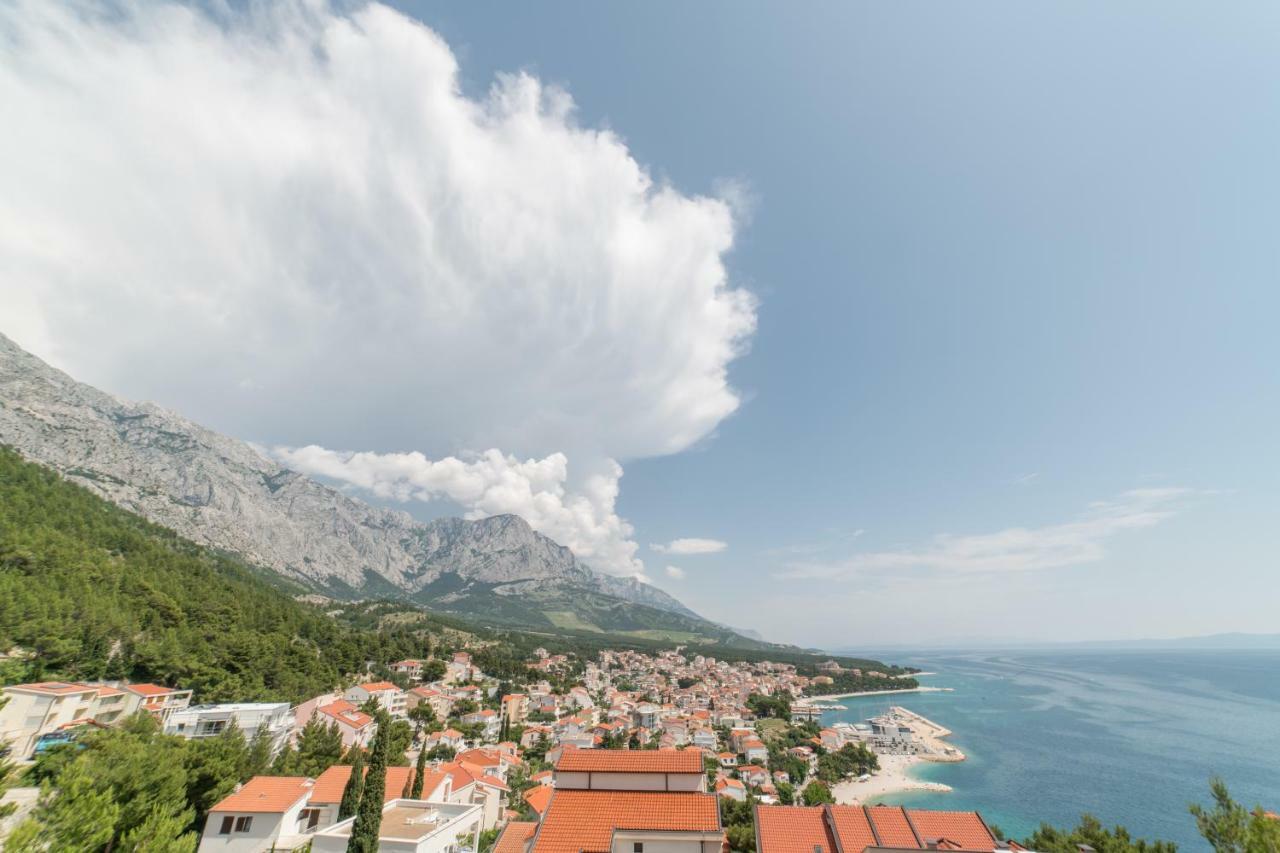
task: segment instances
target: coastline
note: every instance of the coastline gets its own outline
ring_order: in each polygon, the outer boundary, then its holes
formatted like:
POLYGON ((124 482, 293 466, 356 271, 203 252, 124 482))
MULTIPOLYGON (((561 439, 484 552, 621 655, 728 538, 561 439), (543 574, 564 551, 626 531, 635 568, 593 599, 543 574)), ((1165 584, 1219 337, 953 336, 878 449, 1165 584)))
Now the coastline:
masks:
POLYGON ((831 790, 837 804, 857 805, 874 804, 877 798, 890 794, 911 791, 949 792, 953 790, 951 786, 941 783, 924 781, 912 777, 909 769, 926 760, 918 756, 910 755, 879 755, 880 769, 866 780, 851 779, 838 783, 831 790))
POLYGON ((955 688, 945 687, 920 686, 912 688, 902 688, 855 692, 850 693, 828 694, 802 697, 793 704, 810 704, 818 702, 834 701, 842 698, 909 693, 940 692, 951 692, 955 688))

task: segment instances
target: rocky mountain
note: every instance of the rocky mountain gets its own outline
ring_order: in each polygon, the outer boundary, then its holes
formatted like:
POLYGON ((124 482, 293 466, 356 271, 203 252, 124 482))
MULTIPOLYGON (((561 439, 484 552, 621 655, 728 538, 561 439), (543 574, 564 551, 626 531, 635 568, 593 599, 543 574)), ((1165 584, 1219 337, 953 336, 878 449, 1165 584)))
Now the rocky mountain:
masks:
POLYGON ((228 551, 319 591, 348 598, 376 595, 406 598, 440 610, 506 623, 552 627, 692 635, 729 640, 737 635, 706 621, 664 592, 646 584, 593 572, 566 548, 532 530, 521 518, 508 515, 476 520, 450 518, 422 523, 403 512, 372 506, 283 467, 247 443, 218 434, 154 404, 130 402, 73 380, 0 335, 0 442, 118 504, 199 543, 228 551))

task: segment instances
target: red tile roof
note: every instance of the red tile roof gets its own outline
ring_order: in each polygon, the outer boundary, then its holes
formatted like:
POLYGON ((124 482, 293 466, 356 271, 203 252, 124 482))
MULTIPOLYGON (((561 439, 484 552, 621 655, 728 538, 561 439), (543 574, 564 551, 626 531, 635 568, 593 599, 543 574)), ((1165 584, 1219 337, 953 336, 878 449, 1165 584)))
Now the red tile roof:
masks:
POLYGON ((159 696, 179 692, 176 688, 165 687, 147 683, 125 685, 125 689, 142 696, 159 696))
POLYGON ((721 830, 717 799, 714 795, 698 793, 556 790, 534 839, 531 853, 599 853, 610 850, 613 831, 626 829, 668 831, 717 832, 721 830))
MULTIPOLYGON (((761 853, 834 853, 836 846, 830 835, 823 809, 817 807, 765 805, 756 807, 757 846, 761 853)), ((849 853, 859 853, 855 850, 849 853)))
POLYGON ((813 853, 816 847, 823 853, 831 853, 838 849, 846 853, 861 853, 870 846, 905 849, 921 849, 932 845, 948 850, 993 851, 997 842, 977 812, 937 811, 886 806, 836 806, 819 807, 760 806, 755 813, 760 853, 813 853))
POLYGON ((373 717, 358 710, 357 706, 345 700, 339 700, 330 704, 316 708, 317 712, 321 713, 343 724, 358 730, 364 728, 374 722, 373 717))
POLYGON ((878 844, 869 819, 866 810, 859 806, 833 806, 828 810, 831 817, 831 822, 844 848, 853 853, 878 844))
POLYGON ((34 692, 62 695, 92 692, 96 689, 82 684, 64 682, 41 682, 27 684, 13 685, 10 689, 17 689, 34 692))
POLYGON ((523 798, 535 812, 540 816, 544 814, 555 789, 551 786, 539 785, 525 792, 523 798))
POLYGON ((492 849, 491 853, 525 853, 526 845, 529 839, 533 837, 538 827, 538 822, 513 821, 508 823, 492 849))
MULTIPOLYGON (((346 785, 351 775, 351 765, 335 765, 327 769, 316 778, 310 799, 311 803, 319 805, 339 803, 346 785)), ((383 795, 387 801, 401 797, 405 787, 406 780, 410 778, 415 768, 407 767, 389 766, 387 770, 383 795)), ((423 797, 428 797, 446 778, 445 774, 428 769, 424 774, 423 797)), ((364 767, 366 775, 369 768, 364 767)))
POLYGON ((312 789, 312 782, 304 777, 285 777, 255 776, 243 785, 240 790, 226 797, 212 808, 210 812, 281 813, 286 811, 301 799, 305 798, 312 789))
POLYGON ((907 819, 905 810, 900 807, 882 806, 871 806, 866 810, 872 821, 882 846, 905 848, 920 848, 920 842, 907 819))
POLYGON ((908 815, 922 841, 927 845, 932 841, 944 839, 957 843, 963 849, 973 850, 994 848, 995 838, 977 812, 941 811, 910 809, 908 815))
POLYGON ((659 773, 702 773, 704 769, 702 756, 699 750, 615 750, 566 748, 556 766, 557 772, 659 773))
POLYGON ((374 692, 390 690, 400 690, 394 683, 386 681, 365 683, 357 686, 368 692, 374 692))

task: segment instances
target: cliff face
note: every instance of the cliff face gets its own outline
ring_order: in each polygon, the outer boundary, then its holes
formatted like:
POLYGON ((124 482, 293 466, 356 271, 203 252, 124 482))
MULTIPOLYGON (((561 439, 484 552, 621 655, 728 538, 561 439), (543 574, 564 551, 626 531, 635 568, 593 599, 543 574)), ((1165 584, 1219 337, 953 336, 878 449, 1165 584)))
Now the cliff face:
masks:
POLYGON ((480 609, 492 596, 461 595, 459 591, 479 586, 502 597, 536 581, 550 590, 579 590, 702 621, 670 595, 637 581, 598 574, 579 562, 568 549, 532 530, 521 518, 509 515, 476 520, 450 518, 424 523, 403 512, 371 506, 281 466, 242 441, 223 436, 152 404, 129 402, 74 380, 0 336, 0 441, 122 506, 202 544, 229 551, 309 585, 332 589, 395 591, 420 601, 472 601, 480 609))

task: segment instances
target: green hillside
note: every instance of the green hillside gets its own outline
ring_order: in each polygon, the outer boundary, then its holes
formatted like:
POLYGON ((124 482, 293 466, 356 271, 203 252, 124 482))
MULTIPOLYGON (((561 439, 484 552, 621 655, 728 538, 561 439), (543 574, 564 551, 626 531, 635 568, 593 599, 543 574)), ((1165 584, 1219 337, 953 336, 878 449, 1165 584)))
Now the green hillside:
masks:
POLYGON ((12 450, 0 447, 0 650, 19 649, 25 651, 0 661, 0 682, 48 678, 127 678, 193 687, 201 700, 301 699, 338 685, 342 674, 363 669, 366 660, 386 661, 427 652, 418 634, 406 629, 356 629, 341 624, 315 608, 294 601, 284 582, 272 579, 233 558, 205 550, 66 481, 44 468, 24 461, 12 450))

